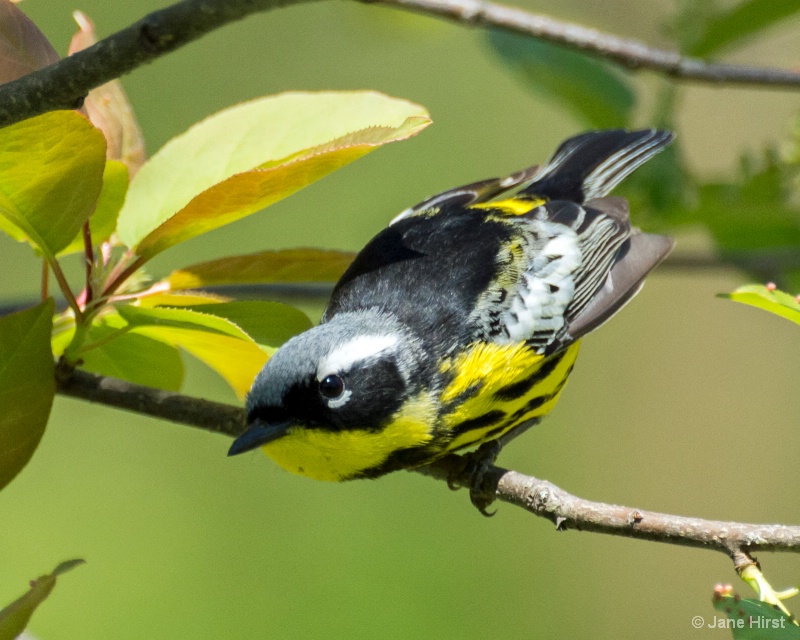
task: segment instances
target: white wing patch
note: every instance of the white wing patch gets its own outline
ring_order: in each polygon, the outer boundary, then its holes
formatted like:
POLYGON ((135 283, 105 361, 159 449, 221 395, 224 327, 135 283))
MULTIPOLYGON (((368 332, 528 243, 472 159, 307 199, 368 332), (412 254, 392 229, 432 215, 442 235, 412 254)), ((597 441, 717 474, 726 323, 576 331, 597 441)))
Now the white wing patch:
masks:
POLYGON ((524 283, 517 291, 508 309, 503 312, 500 319, 508 338, 501 342, 531 341, 535 345, 540 342, 545 346, 565 325, 564 313, 575 294, 575 273, 581 264, 582 254, 576 233, 570 228, 559 223, 540 223, 545 236, 550 238, 534 259, 530 267, 523 275, 524 283))
POLYGON ((410 207, 405 209, 398 214, 389 222, 388 226, 391 226, 402 220, 407 218, 414 214, 416 210, 412 207, 410 207))
POLYGON ((321 359, 317 369, 317 379, 321 380, 329 375, 345 372, 352 368, 354 364, 376 356, 396 345, 399 339, 397 335, 383 334, 385 335, 365 335, 355 337, 337 346, 321 359))

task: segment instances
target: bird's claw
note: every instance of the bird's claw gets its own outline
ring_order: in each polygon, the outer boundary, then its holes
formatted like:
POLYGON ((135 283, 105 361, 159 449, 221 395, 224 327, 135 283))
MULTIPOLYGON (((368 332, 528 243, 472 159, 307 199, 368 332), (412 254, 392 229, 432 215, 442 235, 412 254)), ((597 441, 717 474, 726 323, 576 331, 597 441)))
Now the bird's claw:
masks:
POLYGON ((465 470, 469 475, 470 479, 469 489, 471 502, 484 517, 493 517, 498 510, 490 511, 486 509, 496 500, 495 487, 485 487, 487 473, 499 454, 501 446, 496 440, 482 445, 475 451, 467 455, 468 460, 465 470))

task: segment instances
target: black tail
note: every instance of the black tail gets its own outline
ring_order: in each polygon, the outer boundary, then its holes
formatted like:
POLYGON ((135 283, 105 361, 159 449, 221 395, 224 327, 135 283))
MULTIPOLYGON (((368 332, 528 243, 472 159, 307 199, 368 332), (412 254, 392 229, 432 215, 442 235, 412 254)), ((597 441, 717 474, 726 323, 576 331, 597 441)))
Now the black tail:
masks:
POLYGON ((523 189, 522 193, 546 197, 551 200, 562 199, 574 201, 579 203, 608 194, 614 187, 638 167, 660 151, 674 139, 672 132, 649 129, 637 131, 609 130, 588 132, 569 139, 562 143, 531 184, 523 189))

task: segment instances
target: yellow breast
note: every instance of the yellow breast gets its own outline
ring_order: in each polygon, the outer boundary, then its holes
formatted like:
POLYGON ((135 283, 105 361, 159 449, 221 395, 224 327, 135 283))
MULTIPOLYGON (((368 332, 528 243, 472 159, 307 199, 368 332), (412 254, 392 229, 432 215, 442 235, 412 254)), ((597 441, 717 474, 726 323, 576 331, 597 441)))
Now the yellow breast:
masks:
POLYGON ((366 429, 326 430, 300 425, 292 427, 288 434, 264 446, 263 451, 278 464, 290 472, 324 481, 341 481, 357 477, 365 471, 380 467, 394 452, 408 448, 424 446, 431 441, 437 414, 436 403, 429 393, 424 393, 408 401, 384 430, 377 431, 366 429))
POLYGON ((442 403, 452 405, 441 418, 441 437, 449 437, 448 451, 455 451, 501 437, 526 421, 546 415, 554 407, 572 369, 579 350, 580 343, 576 342, 560 353, 547 357, 538 354, 523 343, 505 345, 481 343, 443 365, 443 372, 452 371, 455 375, 441 396, 442 403))
POLYGON ((561 353, 545 358, 524 344, 503 345, 478 343, 467 351, 441 365, 441 372, 451 380, 436 398, 431 392, 425 392, 407 401, 382 430, 372 428, 335 430, 296 425, 284 436, 264 446, 263 451, 279 465, 290 472, 320 480, 341 481, 357 477, 380 468, 395 453, 412 448, 418 451, 417 464, 427 463, 445 454, 502 436, 528 420, 543 416, 553 408, 572 368, 578 351, 577 342, 561 353))

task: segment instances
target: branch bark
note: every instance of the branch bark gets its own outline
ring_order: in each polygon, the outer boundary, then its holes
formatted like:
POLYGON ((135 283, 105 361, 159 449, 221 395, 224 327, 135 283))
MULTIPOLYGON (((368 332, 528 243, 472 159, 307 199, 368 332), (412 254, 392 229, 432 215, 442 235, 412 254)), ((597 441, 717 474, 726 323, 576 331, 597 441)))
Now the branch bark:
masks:
POLYGON ((380 3, 440 16, 460 23, 499 29, 530 36, 569 48, 598 56, 632 69, 647 69, 676 79, 710 83, 770 86, 787 88, 800 86, 800 74, 794 71, 709 62, 685 56, 676 51, 658 49, 633 38, 625 38, 527 11, 514 7, 481 0, 375 0, 380 3))
MULTIPOLYGON (((307 0, 184 0, 164 9, 151 13, 132 25, 102 40, 90 47, 41 70, 0 86, 0 126, 5 126, 52 110, 78 108, 90 90, 156 59, 220 27, 253 13, 311 1, 307 0)), ((788 70, 708 62, 683 56, 679 52, 653 48, 636 39, 625 38, 505 5, 479 0, 372 0, 379 4, 445 18, 461 24, 504 30, 537 38, 594 55, 633 69, 645 69, 677 79, 711 83, 792 89, 800 89, 800 73, 788 70)))
MULTIPOLYGON (((800 526, 766 525, 719 521, 665 514, 586 500, 573 495, 547 481, 513 471, 492 466, 486 475, 485 482, 499 500, 522 508, 537 516, 551 520, 560 531, 572 529, 719 551, 731 556, 738 571, 753 563, 750 553, 757 551, 781 551, 800 552, 800 526)), ((58 392, 64 395, 127 410, 234 437, 243 432, 245 420, 243 409, 225 404, 207 401, 76 370, 58 381, 58 392)), ((469 486, 470 478, 466 458, 455 455, 449 455, 433 464, 414 471, 457 486, 469 486)))
POLYGON ((243 430, 245 421, 244 410, 234 406, 191 397, 175 393, 135 384, 115 378, 97 375, 79 370, 75 370, 70 373, 64 373, 57 376, 57 387, 59 394, 109 406, 229 436, 238 436, 243 430))
POLYGON ((149 14, 137 22, 87 48, 42 69, 0 86, 0 126, 5 126, 53 110, 79 108, 89 91, 179 48, 220 27, 253 13, 305 2, 310 0, 184 0, 164 9, 149 14))

